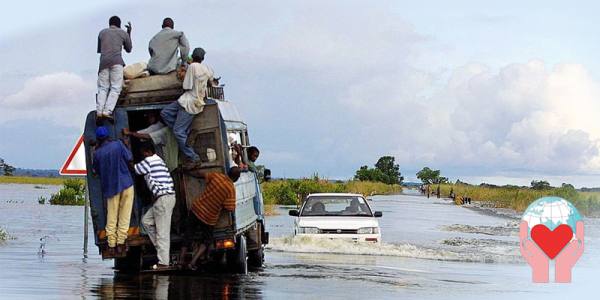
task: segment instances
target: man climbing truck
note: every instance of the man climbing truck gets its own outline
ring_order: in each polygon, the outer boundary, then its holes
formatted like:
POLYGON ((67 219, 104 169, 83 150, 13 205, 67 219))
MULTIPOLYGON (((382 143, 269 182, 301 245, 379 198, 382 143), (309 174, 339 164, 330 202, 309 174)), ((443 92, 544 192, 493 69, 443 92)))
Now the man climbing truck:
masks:
MULTIPOLYGON (((235 272, 244 273, 251 267, 260 267, 264 263, 263 248, 268 242, 268 234, 265 230, 263 204, 256 173, 243 170, 234 184, 235 192, 235 206, 233 211, 222 209, 214 226, 210 226, 212 233, 205 235, 188 235, 190 219, 196 217, 192 211, 193 203, 200 198, 207 185, 206 177, 197 174, 227 174, 236 164, 233 159, 230 139, 234 137, 244 150, 241 163, 248 164, 248 156, 245 150, 250 145, 247 127, 233 103, 224 100, 222 87, 210 87, 204 109, 193 118, 187 142, 200 157, 200 162, 195 170, 183 170, 181 154, 177 168, 170 170, 173 179, 176 199, 171 220, 170 239, 170 260, 173 268, 185 264, 184 268, 199 269, 208 266, 226 267, 235 272), (193 260, 194 249, 203 245, 207 249, 201 259, 193 260), (194 245, 192 251, 180 251, 190 245, 194 245), (203 239, 194 240, 198 236, 208 236, 209 240, 203 239), (191 267, 188 262, 195 262, 191 267)), ((87 117, 84 135, 90 205, 96 244, 103 257, 110 257, 106 231, 107 217, 107 204, 99 177, 91 172, 96 148, 96 127, 103 124, 108 130, 108 138, 115 140, 124 139, 133 154, 133 162, 137 163, 144 159, 138 148, 149 141, 139 137, 129 139, 128 132, 136 132, 149 126, 147 117, 149 113, 156 113, 177 99, 183 92, 181 81, 172 73, 136 79, 127 82, 114 111, 114 121, 97 125, 95 112, 90 112, 87 117)), ((141 218, 152 205, 154 198, 143 177, 137 175, 134 181, 134 201, 125 244, 125 253, 114 258, 116 271, 135 272, 149 270, 157 261, 156 250, 141 223, 141 218)))

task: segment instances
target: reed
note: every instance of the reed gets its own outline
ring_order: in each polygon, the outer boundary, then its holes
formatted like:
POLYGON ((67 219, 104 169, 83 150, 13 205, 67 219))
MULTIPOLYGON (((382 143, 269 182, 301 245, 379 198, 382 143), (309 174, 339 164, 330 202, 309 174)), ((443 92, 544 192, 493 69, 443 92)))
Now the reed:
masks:
POLYGON ((381 195, 401 193, 402 189, 400 185, 389 185, 381 182, 353 181, 345 182, 341 181, 335 182, 312 178, 314 179, 296 179, 276 180, 262 183, 261 187, 263 194, 265 205, 296 205, 300 203, 303 198, 312 193, 355 193, 367 196, 377 194, 381 195))
MULTIPOLYGON (((569 200, 583 215, 590 216, 600 216, 600 193, 580 192, 572 188, 566 187, 555 188, 540 190, 535 190, 530 188, 511 186, 478 186, 463 184, 442 184, 440 187, 440 194, 444 197, 449 197, 451 189, 456 196, 469 197, 475 201, 483 201, 493 203, 495 207, 502 208, 510 208, 519 211, 523 211, 534 201, 542 197, 549 196, 557 196, 569 200)), ((436 190, 437 186, 432 186, 432 190, 436 190)))
POLYGON ((0 184, 25 184, 48 185, 62 185, 63 183, 69 177, 39 177, 17 176, 0 176, 0 184))

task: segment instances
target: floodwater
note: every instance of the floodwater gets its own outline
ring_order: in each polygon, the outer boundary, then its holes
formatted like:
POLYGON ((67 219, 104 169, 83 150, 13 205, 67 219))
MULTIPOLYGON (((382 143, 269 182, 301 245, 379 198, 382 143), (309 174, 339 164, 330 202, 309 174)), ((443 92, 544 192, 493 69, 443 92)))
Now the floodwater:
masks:
POLYGON ((59 187, 24 185, 0 184, 0 225, 14 238, 0 244, 0 299, 93 299, 97 298, 214 299, 310 299, 314 298, 339 299, 538 299, 591 299, 595 289, 600 268, 600 222, 596 219, 586 219, 586 250, 573 271, 573 282, 569 284, 533 284, 529 267, 520 258, 518 247, 518 215, 497 215, 468 208, 454 206, 448 200, 421 197, 411 194, 375 197, 372 202, 373 208, 384 212, 380 221, 384 243, 377 245, 368 245, 292 238, 292 217, 287 216, 287 208, 279 208, 279 215, 267 218, 267 227, 271 234, 271 243, 268 247, 265 267, 248 275, 204 274, 199 276, 181 275, 118 275, 111 269, 112 261, 102 261, 91 238, 88 259, 82 256, 83 234, 83 208, 40 205, 36 202, 39 196, 49 197, 59 187))

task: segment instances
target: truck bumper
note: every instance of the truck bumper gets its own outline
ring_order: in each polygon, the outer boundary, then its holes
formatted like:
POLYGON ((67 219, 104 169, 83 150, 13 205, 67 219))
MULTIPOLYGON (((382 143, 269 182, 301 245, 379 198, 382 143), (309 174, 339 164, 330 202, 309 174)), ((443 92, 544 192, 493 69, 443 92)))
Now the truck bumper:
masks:
POLYGON ((357 242, 362 242, 379 243, 381 240, 381 234, 298 234, 295 236, 302 237, 319 238, 336 240, 335 239, 347 240, 357 242))

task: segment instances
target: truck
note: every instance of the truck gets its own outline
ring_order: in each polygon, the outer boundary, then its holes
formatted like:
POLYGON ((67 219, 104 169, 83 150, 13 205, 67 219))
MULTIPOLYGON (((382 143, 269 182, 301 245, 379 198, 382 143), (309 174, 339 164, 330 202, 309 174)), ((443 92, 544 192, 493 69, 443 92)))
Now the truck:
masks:
MULTIPOLYGON (((158 75, 127 81, 113 113, 114 121, 105 120, 98 125, 95 111, 91 111, 86 118, 84 134, 84 141, 86 157, 88 193, 95 243, 101 255, 105 257, 107 246, 105 229, 106 221, 106 201, 103 197, 99 178, 93 171, 92 165, 95 146, 95 129, 101 125, 108 128, 110 139, 125 139, 123 129, 127 128, 133 132, 147 127, 144 115, 153 112, 157 112, 177 99, 183 92, 181 82, 174 73, 166 75, 158 75)), ((268 241, 269 235, 265 228, 263 201, 257 172, 244 171, 235 183, 236 197, 235 211, 222 210, 218 221, 213 230, 212 239, 209 243, 206 265, 215 265, 239 273, 247 273, 248 269, 262 267, 264 260, 264 248, 268 241)), ((241 144, 243 150, 242 161, 247 164, 248 156, 245 150, 250 144, 248 127, 234 104, 224 98, 223 86, 208 87, 208 96, 203 111, 194 117, 187 142, 200 157, 199 171, 226 173, 235 163, 232 159, 232 142, 241 144)), ((156 250, 141 225, 141 219, 146 210, 152 205, 152 197, 143 178, 133 175, 134 179, 134 201, 126 245, 126 255, 114 259, 114 267, 117 271, 130 272, 138 272, 148 270, 156 261, 156 250)), ((187 225, 186 218, 194 216, 190 212, 191 204, 202 192, 205 187, 204 181, 185 172, 181 166, 182 154, 180 154, 179 166, 171 172, 174 181, 176 193, 176 202, 172 217, 170 254, 172 263, 189 260, 190 251, 183 255, 180 250, 182 245, 193 243, 184 234, 187 225)), ((136 163, 142 159, 137 148, 141 144, 133 137, 128 144, 136 163)))

